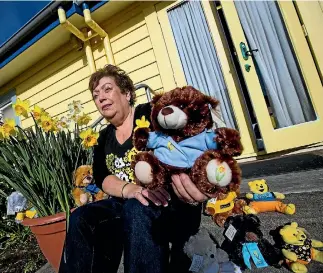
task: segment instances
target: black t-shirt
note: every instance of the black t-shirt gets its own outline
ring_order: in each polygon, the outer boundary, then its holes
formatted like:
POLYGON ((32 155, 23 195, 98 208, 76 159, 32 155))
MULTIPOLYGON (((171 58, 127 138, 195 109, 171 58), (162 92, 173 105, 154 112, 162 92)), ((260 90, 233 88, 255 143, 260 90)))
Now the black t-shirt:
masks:
MULTIPOLYGON (((134 174, 131 165, 132 157, 139 152, 133 147, 132 140, 132 134, 121 146, 116 137, 116 128, 110 123, 106 128, 101 131, 98 141, 98 145, 94 148, 93 171, 93 175, 97 186, 102 189, 102 183, 106 176, 111 175, 115 175, 122 180, 129 182, 134 182, 134 174)), ((139 105, 135 108, 133 129, 135 129, 139 120, 143 120, 150 121, 151 107, 149 103, 139 105)))

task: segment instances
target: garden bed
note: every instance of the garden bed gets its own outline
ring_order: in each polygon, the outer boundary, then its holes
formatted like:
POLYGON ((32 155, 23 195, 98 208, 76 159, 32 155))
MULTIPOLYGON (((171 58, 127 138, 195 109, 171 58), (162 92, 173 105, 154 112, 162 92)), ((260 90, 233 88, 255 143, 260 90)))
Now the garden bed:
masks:
POLYGON ((10 234, 10 238, 3 242, 0 249, 0 263, 1 273, 21 273, 36 272, 40 268, 47 262, 42 253, 33 234, 32 234, 28 228, 23 228, 15 233, 10 234))

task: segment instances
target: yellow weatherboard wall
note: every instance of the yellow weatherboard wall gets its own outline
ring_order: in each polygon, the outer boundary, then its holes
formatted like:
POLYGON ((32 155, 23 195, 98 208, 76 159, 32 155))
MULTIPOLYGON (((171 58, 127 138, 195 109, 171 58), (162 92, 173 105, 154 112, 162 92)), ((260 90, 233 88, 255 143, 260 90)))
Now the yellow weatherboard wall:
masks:
MULTIPOLYGON (((127 72, 135 83, 146 83, 155 91, 167 90, 187 84, 185 78, 166 11, 181 1, 164 2, 135 2, 121 11, 98 23, 109 35, 115 63, 127 72)), ((30 100, 32 106, 36 104, 42 107, 54 117, 60 117, 67 114, 67 105, 74 100, 80 100, 84 107, 85 112, 90 114, 93 122, 99 115, 93 102, 88 87, 90 72, 84 48, 79 51, 68 42, 0 88, 0 96, 9 90, 15 89, 18 98, 30 100)), ((298 9, 298 14, 304 22, 308 35, 306 39, 302 36, 301 27, 298 22, 297 15, 291 3, 279 3, 283 11, 289 8, 288 12, 283 13, 289 31, 292 37, 292 42, 297 41, 296 50, 297 55, 301 60, 301 67, 314 99, 313 103, 321 119, 323 95, 321 101, 317 99, 322 88, 314 69, 320 70, 322 81, 322 58, 323 48, 320 42, 323 38, 319 34, 322 28, 323 6, 321 2, 314 1, 310 6, 300 2, 294 4, 298 9), (315 59, 316 68, 313 64, 311 53, 315 59), (311 47, 311 52, 306 48, 308 42, 311 47), (291 22, 295 23, 292 27, 291 22)), ((213 2, 203 2, 202 4, 214 43, 218 51, 225 79, 245 148, 245 156, 256 155, 256 150, 246 108, 243 104, 243 98, 239 88, 239 81, 235 74, 226 40, 222 32, 221 23, 219 19, 213 2)), ((256 111, 260 121, 265 123, 262 133, 268 137, 263 139, 269 144, 267 152, 272 152, 303 146, 298 142, 294 142, 287 138, 280 137, 285 141, 277 141, 267 135, 272 131, 275 133, 286 130, 274 131, 266 111, 263 98, 255 93, 255 86, 259 89, 257 78, 251 79, 250 74, 244 77, 252 91, 252 97, 256 105, 264 106, 263 110, 256 111)), ((107 63, 102 39, 98 36, 90 40, 96 69, 102 68, 107 63)), ((236 12, 232 3, 224 0, 221 4, 225 14, 230 15, 227 21, 235 39, 241 29, 241 25, 238 19, 232 19, 236 12)), ((137 92, 137 103, 144 103, 147 99, 143 89, 137 92)), ((22 126, 27 127, 33 125, 32 118, 22 119, 22 126)), ((301 135, 306 138, 309 130, 301 130, 301 135)), ((286 136, 290 136, 292 131, 303 125, 293 127, 286 136)), ((34 46, 38 49, 44 45, 40 43, 34 46)))
MULTIPOLYGON (((59 117, 67 113, 67 105, 74 100, 80 100, 84 107, 85 112, 90 114, 94 121, 99 115, 93 102, 88 87, 90 72, 85 55, 84 50, 78 51, 72 48, 70 44, 66 44, 61 48, 57 50, 33 67, 30 72, 26 71, 28 75, 22 74, 4 87, 0 92, 15 88, 18 98, 25 100, 28 99, 32 106, 36 104, 45 109, 50 115, 59 117)), ((101 25, 110 36, 112 49, 116 64, 126 71, 130 76, 135 84, 141 83, 145 83, 151 87, 153 91, 160 91, 163 87, 158 68, 146 24, 145 20, 145 16, 139 3, 135 3, 128 8, 117 14, 101 25)), ((106 64, 106 60, 102 42, 98 37, 91 41, 96 67, 101 68, 106 64)), ((142 103, 147 101, 144 89, 137 91, 137 103, 142 103)), ((32 118, 22 119, 22 126, 27 127, 33 125, 32 118)))

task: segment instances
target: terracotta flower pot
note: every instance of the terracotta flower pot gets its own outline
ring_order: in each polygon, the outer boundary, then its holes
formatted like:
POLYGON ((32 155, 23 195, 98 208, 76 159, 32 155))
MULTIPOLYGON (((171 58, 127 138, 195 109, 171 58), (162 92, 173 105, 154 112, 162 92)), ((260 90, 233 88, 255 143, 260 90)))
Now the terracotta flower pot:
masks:
POLYGON ((66 216, 64 212, 49 216, 32 219, 26 219, 21 223, 25 226, 28 226, 36 237, 38 243, 41 250, 45 257, 55 270, 57 273, 58 271, 66 234, 66 216))

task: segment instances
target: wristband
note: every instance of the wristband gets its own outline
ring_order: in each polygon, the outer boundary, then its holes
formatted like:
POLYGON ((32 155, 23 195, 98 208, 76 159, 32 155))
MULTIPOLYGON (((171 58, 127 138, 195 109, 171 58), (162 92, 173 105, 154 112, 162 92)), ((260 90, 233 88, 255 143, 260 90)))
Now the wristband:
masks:
POLYGON ((121 190, 121 195, 123 199, 125 199, 123 193, 125 187, 131 183, 126 182, 123 186, 121 190))

